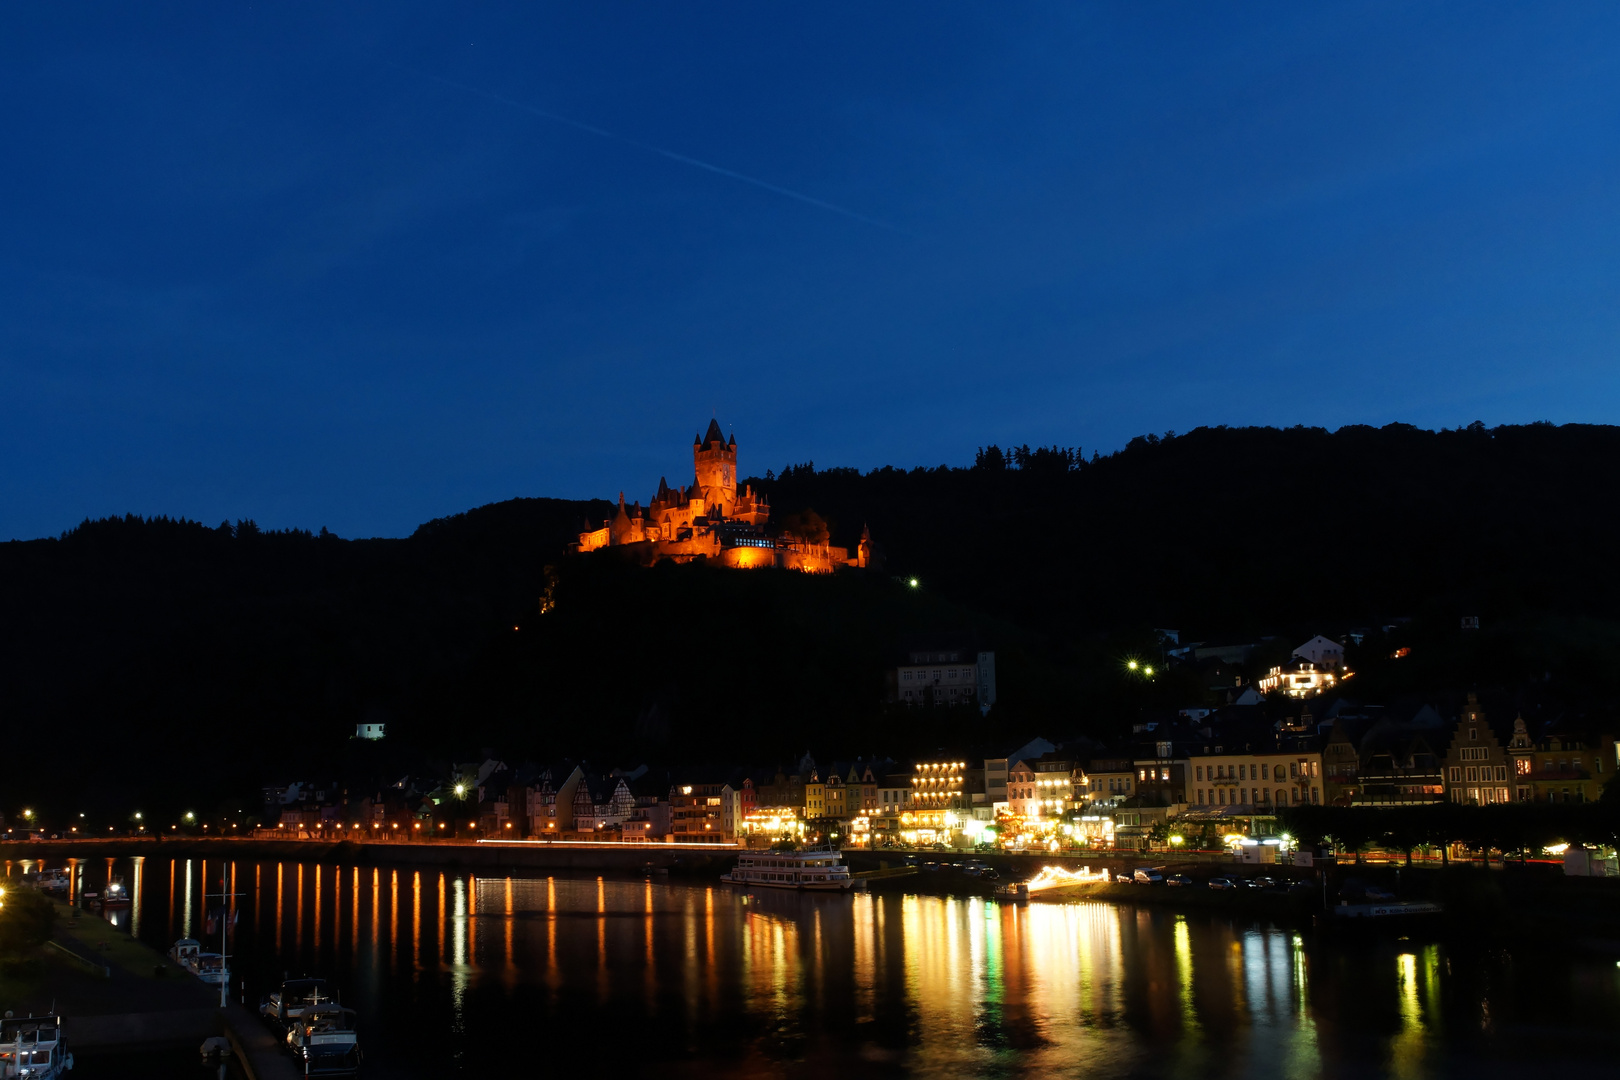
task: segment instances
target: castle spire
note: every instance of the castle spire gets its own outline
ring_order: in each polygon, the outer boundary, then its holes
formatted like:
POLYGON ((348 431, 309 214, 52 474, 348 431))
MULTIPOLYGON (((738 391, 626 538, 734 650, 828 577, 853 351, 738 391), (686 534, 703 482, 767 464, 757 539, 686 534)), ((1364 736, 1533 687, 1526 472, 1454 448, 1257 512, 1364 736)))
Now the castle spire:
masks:
POLYGON ((719 443, 725 446, 725 439, 716 419, 711 419, 711 422, 703 438, 702 443, 706 446, 713 443, 719 443))

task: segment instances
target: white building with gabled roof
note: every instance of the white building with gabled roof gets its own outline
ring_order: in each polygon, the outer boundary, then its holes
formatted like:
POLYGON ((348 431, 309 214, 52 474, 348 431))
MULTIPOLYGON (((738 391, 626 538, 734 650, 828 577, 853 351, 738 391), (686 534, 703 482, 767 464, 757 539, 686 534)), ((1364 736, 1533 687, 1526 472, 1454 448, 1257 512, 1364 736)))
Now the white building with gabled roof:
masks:
POLYGON ((1322 635, 1318 635, 1293 650, 1291 655, 1308 660, 1319 668, 1336 670, 1344 665, 1344 646, 1322 635))

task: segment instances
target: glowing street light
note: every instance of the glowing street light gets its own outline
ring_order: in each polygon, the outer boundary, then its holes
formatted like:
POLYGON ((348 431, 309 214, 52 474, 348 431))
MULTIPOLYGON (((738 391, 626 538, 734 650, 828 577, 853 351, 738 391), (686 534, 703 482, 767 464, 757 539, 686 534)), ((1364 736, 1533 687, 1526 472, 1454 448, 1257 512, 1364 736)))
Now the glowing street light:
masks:
POLYGON ((1126 666, 1127 666, 1128 670, 1135 671, 1137 670, 1139 666, 1137 660, 1129 660, 1126 666))
POLYGON ((910 587, 914 589, 919 587, 919 580, 916 578, 911 578, 908 583, 910 587))
POLYGON ((458 784, 454 788, 455 795, 459 798, 463 797, 465 794, 466 788, 464 784, 458 784))
POLYGON ((1154 673, 1154 670, 1152 666, 1146 666, 1143 670, 1145 676, 1152 677, 1154 673))

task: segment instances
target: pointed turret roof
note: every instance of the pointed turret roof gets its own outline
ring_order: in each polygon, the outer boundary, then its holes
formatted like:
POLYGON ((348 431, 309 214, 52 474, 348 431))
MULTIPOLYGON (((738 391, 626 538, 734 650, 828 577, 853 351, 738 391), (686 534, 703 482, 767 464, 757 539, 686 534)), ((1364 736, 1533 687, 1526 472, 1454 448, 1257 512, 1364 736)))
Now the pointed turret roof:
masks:
POLYGON ((702 441, 705 446, 714 442, 719 442, 725 446, 725 438, 718 424, 717 419, 711 419, 711 422, 702 441))

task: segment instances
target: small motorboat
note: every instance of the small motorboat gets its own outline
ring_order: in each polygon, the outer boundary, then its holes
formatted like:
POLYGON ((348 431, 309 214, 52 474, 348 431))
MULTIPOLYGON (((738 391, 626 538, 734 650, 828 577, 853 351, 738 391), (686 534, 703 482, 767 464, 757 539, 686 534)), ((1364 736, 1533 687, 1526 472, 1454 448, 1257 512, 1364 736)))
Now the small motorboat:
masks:
POLYGON ((74 1061, 62 1029, 60 1016, 50 1015, 14 1017, 8 1015, 0 1020, 0 1080, 58 1080, 73 1068, 74 1061))
POLYGON ((222 954, 203 951, 201 943, 194 939, 186 938, 178 940, 171 948, 168 955, 178 964, 204 982, 216 986, 227 979, 227 974, 222 954))
POLYGON ((102 906, 109 909, 118 908, 126 908, 131 906, 131 898, 123 883, 122 878, 115 877, 106 887, 101 898, 102 906))
POLYGON ((333 1004, 312 1005, 290 1023, 286 1034, 287 1046, 299 1064, 304 1076, 353 1076, 359 1069, 361 1057, 355 1025, 355 1011, 333 1004))
POLYGON ((168 953, 169 957, 177 963, 189 970, 202 950, 201 943, 194 939, 184 938, 175 942, 168 953))
POLYGON ((285 978, 280 987, 263 998, 260 1005, 260 1015, 267 1023, 284 1030, 290 1030, 292 1024, 302 1018, 307 1010, 321 1006, 339 1004, 337 993, 328 988, 324 980, 319 978, 285 978))
POLYGON ((55 868, 39 872, 33 883, 40 890, 53 892, 66 891, 70 888, 72 881, 69 871, 63 868, 55 868))
POLYGON ((228 976, 225 965, 225 959, 221 954, 208 952, 199 952, 189 968, 203 982, 212 985, 218 985, 226 980, 228 976))

